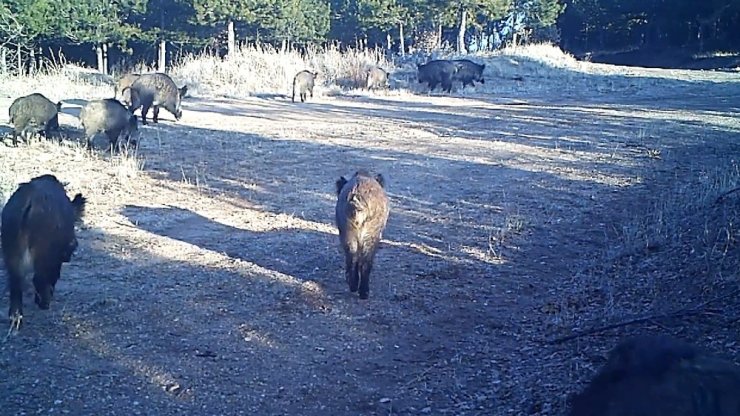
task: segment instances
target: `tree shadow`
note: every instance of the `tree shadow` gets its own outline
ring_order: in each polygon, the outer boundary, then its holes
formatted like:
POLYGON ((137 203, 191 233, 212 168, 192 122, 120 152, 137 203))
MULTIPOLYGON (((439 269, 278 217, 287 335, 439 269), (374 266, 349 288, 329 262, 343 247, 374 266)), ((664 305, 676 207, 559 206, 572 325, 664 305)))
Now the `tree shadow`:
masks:
POLYGON ((178 240, 237 259, 256 264, 265 269, 272 270, 302 281, 310 280, 331 283, 332 293, 342 290, 333 283, 342 283, 341 279, 326 280, 330 276, 335 277, 339 252, 335 236, 304 229, 294 229, 259 232, 254 232, 223 224, 186 209, 175 207, 152 207, 128 205, 121 212, 134 225, 151 233, 178 240), (312 263, 304 263, 308 259, 312 263))
MULTIPOLYGON (((25 323, 20 331, 0 345, 4 358, 0 364, 12 376, 0 379, 0 397, 8 414, 36 411, 56 411, 72 414, 150 413, 173 415, 188 409, 210 409, 219 414, 235 414, 236 410, 247 407, 271 414, 280 412, 306 386, 288 382, 276 368, 287 365, 303 380, 309 380, 304 363, 287 364, 296 351, 288 346, 296 334, 290 332, 292 322, 302 318, 318 321, 324 332, 338 332, 333 326, 332 304, 318 287, 274 278, 269 272, 235 266, 226 259, 209 263, 196 256, 187 259, 164 257, 135 242, 95 229, 85 229, 78 233, 80 245, 71 263, 65 264, 50 311, 40 311, 26 299, 25 323), (35 396, 33 403, 18 398, 35 396), (245 386, 250 386, 251 394, 244 395, 245 386), (55 395, 42 393, 53 387, 55 395), (274 404, 276 398, 284 399, 281 404, 274 404), (305 318, 311 310, 312 318, 305 318)), ((309 345, 295 347, 305 356, 318 353, 309 345)))

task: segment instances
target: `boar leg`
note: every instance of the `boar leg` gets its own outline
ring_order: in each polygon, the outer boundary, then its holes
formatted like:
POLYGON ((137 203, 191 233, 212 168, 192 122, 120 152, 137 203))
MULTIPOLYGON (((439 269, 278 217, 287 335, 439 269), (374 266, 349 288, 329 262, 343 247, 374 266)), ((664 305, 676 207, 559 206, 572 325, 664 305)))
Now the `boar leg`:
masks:
POLYGON ((365 258, 358 265, 358 276, 360 280, 359 285, 359 295, 360 299, 368 299, 369 295, 369 278, 372 267, 372 260, 365 258))
POLYGON ((143 104, 141 110, 142 124, 145 125, 147 124, 146 118, 149 110, 151 106, 150 104, 143 104))
POLYGON ((23 312, 22 309, 23 285, 23 276, 14 267, 10 266, 8 269, 8 286, 10 293, 10 305, 9 309, 10 331, 19 329, 21 324, 23 312))

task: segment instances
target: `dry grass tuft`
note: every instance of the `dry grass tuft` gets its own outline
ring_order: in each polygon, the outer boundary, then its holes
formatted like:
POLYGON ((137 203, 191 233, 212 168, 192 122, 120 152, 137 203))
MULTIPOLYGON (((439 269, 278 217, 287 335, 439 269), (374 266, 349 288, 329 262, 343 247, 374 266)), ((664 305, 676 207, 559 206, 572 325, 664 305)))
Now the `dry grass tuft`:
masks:
POLYGON ((297 72, 305 69, 314 72, 319 72, 318 81, 322 86, 337 85, 344 87, 357 87, 362 85, 364 69, 371 65, 379 65, 390 70, 394 66, 388 61, 380 50, 350 50, 343 53, 333 47, 317 49, 309 48, 304 55, 296 51, 283 51, 268 45, 254 45, 239 48, 234 54, 225 58, 209 53, 185 55, 174 67, 171 72, 174 77, 192 87, 193 95, 201 95, 239 97, 269 93, 290 94, 293 78, 297 72))
POLYGON ((713 257, 720 252, 722 256, 727 254, 727 245, 735 234, 737 212, 733 210, 726 212, 718 212, 717 196, 740 185, 740 167, 732 160, 728 165, 718 166, 707 169, 698 165, 693 173, 694 181, 688 183, 680 181, 671 189, 651 204, 647 212, 622 227, 621 239, 625 243, 620 245, 618 255, 622 256, 638 251, 665 248, 678 249, 688 244, 692 253, 699 258, 713 257), (718 251, 718 247, 725 248, 718 251))
POLYGON ((498 52, 496 55, 504 57, 515 58, 526 58, 533 61, 539 62, 550 68, 578 68, 580 65, 574 56, 564 51, 557 46, 551 43, 540 43, 536 44, 530 44, 512 47, 508 47, 498 52))
POLYGON ((740 185, 740 167, 737 162, 728 158, 708 169, 704 163, 693 162, 690 168, 674 178, 663 177, 658 192, 649 188, 635 206, 631 219, 615 226, 607 239, 604 253, 596 256, 593 265, 574 277, 577 283, 560 294, 561 304, 556 308, 560 313, 553 317, 553 324, 580 329, 626 320, 631 317, 665 313, 698 305, 704 300, 716 298, 731 290, 738 281, 737 269, 740 264, 739 242, 740 230, 740 206, 737 202, 740 195, 733 193, 724 198, 719 197, 740 185))
MULTIPOLYGON (((28 144, 21 143, 18 147, 8 147, 0 153, 0 191, 0 200, 4 203, 17 188, 19 184, 41 175, 51 173, 64 183, 68 183, 67 190, 70 195, 80 191, 95 204, 107 204, 120 199, 136 185, 144 168, 144 160, 134 151, 125 150, 112 156, 103 150, 89 152, 83 143, 67 141, 60 144, 55 141, 35 138, 28 144)), ((93 216, 97 210, 92 208, 93 216)))
POLYGON ((0 83, 3 87, 2 93, 9 98, 15 98, 37 92, 44 94, 54 102, 67 99, 78 98, 95 99, 113 97, 113 78, 107 75, 103 75, 91 69, 69 64, 62 67, 50 67, 32 76, 26 75, 21 76, 5 74, 0 74, 0 83))
POLYGON ((526 228, 526 218, 517 213, 515 214, 509 214, 504 217, 502 224, 493 227, 489 235, 488 242, 488 255, 493 259, 497 261, 503 261, 505 257, 505 251, 514 240, 514 237, 521 234, 526 228))

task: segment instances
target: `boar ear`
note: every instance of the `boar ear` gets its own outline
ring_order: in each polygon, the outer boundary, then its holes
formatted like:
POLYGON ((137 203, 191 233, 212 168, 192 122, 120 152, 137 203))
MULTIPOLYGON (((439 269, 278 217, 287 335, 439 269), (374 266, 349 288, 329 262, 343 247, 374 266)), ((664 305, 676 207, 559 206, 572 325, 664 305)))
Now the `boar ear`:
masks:
POLYGON ((486 65, 485 64, 481 64, 481 66, 480 66, 482 70, 484 69, 486 65))
POLYGON ((375 176, 376 181, 381 185, 381 187, 385 188, 385 180, 382 174, 381 175, 380 173, 375 176))
POLYGON ((75 221, 80 221, 83 216, 84 216, 87 199, 83 197, 81 193, 77 193, 74 198, 71 202, 73 206, 75 217, 75 221))
POLYGON ((338 196, 341 192, 342 188, 346 185, 347 181, 342 175, 336 182, 336 191, 338 196))
POLYGON ((180 96, 183 97, 184 97, 187 92, 188 88, 187 85, 184 85, 183 87, 179 89, 180 96))

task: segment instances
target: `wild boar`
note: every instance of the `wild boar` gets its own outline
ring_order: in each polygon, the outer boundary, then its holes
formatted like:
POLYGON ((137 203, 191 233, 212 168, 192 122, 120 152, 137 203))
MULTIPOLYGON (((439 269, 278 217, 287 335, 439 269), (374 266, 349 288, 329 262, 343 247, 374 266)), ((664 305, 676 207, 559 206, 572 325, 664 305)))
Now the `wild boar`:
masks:
POLYGON ((304 70, 297 73, 294 78, 293 83, 292 102, 295 102, 296 91, 299 95, 301 102, 305 102, 306 97, 308 92, 313 99, 313 92, 315 79, 319 72, 314 73, 304 70))
MULTIPOLYGON (((142 124, 147 125, 146 119, 149 109, 153 107, 153 114, 152 121, 157 124, 158 121, 159 107, 163 107, 174 116, 176 120, 180 120, 182 116, 182 112, 181 107, 183 98, 187 92, 187 85, 179 88, 168 75, 161 73, 141 74, 130 87, 137 92, 140 103, 141 109, 142 124)), ((139 107, 135 107, 130 109, 133 111, 139 107)))
POLYGON ((79 117, 85 131, 86 140, 88 149, 92 149, 92 143, 96 134, 101 133, 105 133, 109 141, 112 150, 116 149, 120 150, 121 143, 130 144, 136 147, 139 132, 137 118, 131 111, 118 101, 114 99, 103 99, 88 102, 85 107, 81 110, 79 117))
MULTIPOLYGON (((39 93, 34 93, 27 96, 17 98, 11 105, 9 109, 9 119, 14 128, 14 132, 12 137, 13 145, 17 146, 17 135, 21 135, 26 143, 31 134, 42 132, 49 138, 52 131, 59 131, 58 113, 62 106, 61 101, 55 104, 43 95, 39 93)), ((58 139, 61 141, 61 134, 58 139)))
POLYGON ((340 243, 345 254, 345 276, 351 293, 359 290, 359 299, 367 299, 369 295, 369 276, 372 269, 374 258, 389 216, 389 201, 384 189, 385 183, 383 176, 379 174, 373 176, 366 171, 360 169, 348 180, 341 176, 336 182, 337 201, 335 210, 336 222, 339 232, 340 243))
POLYGON ((139 95, 137 91, 131 87, 127 87, 121 92, 119 101, 123 104, 133 113, 137 108, 141 107, 141 101, 139 95))
POLYGON ((478 64, 466 59, 462 59, 460 60, 452 60, 453 64, 457 67, 457 70, 453 76, 453 81, 459 81, 463 83, 463 88, 468 85, 474 86, 476 81, 482 84, 486 83, 483 77, 483 71, 485 68, 485 64, 478 64))
POLYGON ((23 315, 23 289, 26 285, 26 278, 32 274, 35 293, 34 301, 43 310, 49 309, 57 281, 60 277, 62 263, 69 262, 78 245, 75 233, 74 224, 82 218, 87 200, 79 193, 70 201, 63 186, 55 176, 48 174, 37 177, 26 183, 21 184, 11 196, 2 211, 0 229, 0 238, 10 294, 9 318, 11 331, 20 328, 23 315))
POLYGON ((383 69, 379 67, 373 67, 368 69, 366 79, 366 89, 370 90, 379 89, 385 89, 389 87, 388 78, 388 73, 383 69))
POLYGON ((114 93, 115 93, 114 98, 118 99, 122 101, 122 94, 125 89, 131 87, 134 83, 142 75, 137 73, 130 73, 132 74, 127 74, 118 79, 116 83, 114 93))
POLYGON ((623 340, 610 352, 606 363, 585 389, 571 399, 570 416, 736 416, 740 413, 740 367, 731 362, 709 354, 687 343, 665 335, 643 335, 623 340))
POLYGON ((435 60, 427 62, 426 64, 417 64, 418 80, 421 83, 427 83, 431 92, 435 89, 437 85, 440 85, 444 91, 451 92, 453 77, 456 73, 458 69, 456 65, 450 61, 446 60, 435 60))

